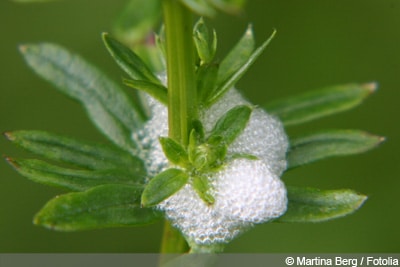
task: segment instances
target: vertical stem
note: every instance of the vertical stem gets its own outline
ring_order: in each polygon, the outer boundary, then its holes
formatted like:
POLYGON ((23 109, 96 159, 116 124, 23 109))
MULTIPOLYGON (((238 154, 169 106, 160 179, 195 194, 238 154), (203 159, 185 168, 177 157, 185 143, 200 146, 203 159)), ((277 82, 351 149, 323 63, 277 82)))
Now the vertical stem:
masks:
MULTIPOLYGON (((185 147, 188 143, 188 138, 192 121, 197 118, 197 104, 196 91, 195 68, 195 59, 194 46, 192 34, 192 15, 190 11, 177 0, 162 0, 166 39, 167 74, 168 76, 168 115, 169 137, 180 143, 185 147)), ((161 253, 183 253, 187 251, 187 245, 182 235, 167 222, 165 222, 164 231, 161 249, 161 253)))
POLYGON ((162 0, 163 6, 166 35, 167 70, 168 78, 168 110, 169 136, 186 147, 188 141, 188 137, 190 129, 191 121, 197 117, 196 89, 195 74, 195 59, 192 29, 192 15, 190 11, 177 0, 162 0))
POLYGON ((161 245, 161 249, 160 249, 162 253, 183 253, 188 251, 188 246, 185 240, 181 235, 179 231, 171 226, 171 224, 167 221, 166 220, 164 226, 163 239, 161 245))

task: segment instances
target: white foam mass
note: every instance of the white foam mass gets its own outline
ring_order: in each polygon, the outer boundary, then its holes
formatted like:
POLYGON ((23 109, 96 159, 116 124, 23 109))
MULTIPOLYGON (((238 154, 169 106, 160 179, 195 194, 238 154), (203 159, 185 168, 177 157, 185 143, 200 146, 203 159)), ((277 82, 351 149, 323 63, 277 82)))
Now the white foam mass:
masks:
MULTIPOLYGON (((246 128, 228 149, 228 156, 237 153, 245 153, 257 156, 259 160, 237 159, 229 162, 219 171, 212 174, 211 180, 214 190, 215 204, 208 205, 201 200, 190 184, 185 185, 181 190, 158 205, 159 209, 163 210, 171 223, 183 233, 189 241, 202 245, 228 242, 236 236, 256 223, 266 222, 281 215, 285 212, 287 205, 286 189, 279 177, 286 168, 286 162, 285 157, 288 146, 288 141, 280 121, 271 116, 261 109, 255 107, 246 128)), ((168 167, 168 162, 164 155, 158 140, 159 136, 168 136, 167 113, 167 108, 155 100, 149 99, 149 107, 153 115, 142 130, 132 137, 141 142, 145 152, 146 164, 151 177, 168 167)), ((229 110, 238 105, 252 105, 243 98, 237 90, 232 89, 210 108, 201 114, 201 120, 204 125, 206 132, 210 131, 218 119, 229 110)))

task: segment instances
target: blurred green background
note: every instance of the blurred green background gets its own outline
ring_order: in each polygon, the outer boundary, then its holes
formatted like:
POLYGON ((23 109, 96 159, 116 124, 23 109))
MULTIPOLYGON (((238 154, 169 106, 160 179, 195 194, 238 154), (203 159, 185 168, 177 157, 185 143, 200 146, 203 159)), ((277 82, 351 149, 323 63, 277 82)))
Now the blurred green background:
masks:
MULTIPOLYGON (((248 22, 253 23, 258 41, 263 41, 275 27, 279 33, 268 49, 238 85, 253 102, 261 104, 273 99, 325 86, 344 83, 377 81, 381 88, 361 106, 349 112, 288 129, 291 136, 320 129, 343 128, 363 129, 387 137, 387 142, 377 149, 363 155, 331 159, 291 171, 282 178, 289 184, 310 186, 326 189, 351 188, 370 196, 362 209, 350 216, 321 224, 269 224, 259 225, 230 244, 225 252, 400 252, 400 212, 399 197, 400 179, 399 148, 400 52, 400 0, 250 0, 242 17, 221 16, 209 22, 218 30, 220 54, 225 54, 243 32, 248 22)), ((41 129, 84 139, 107 142, 90 122, 79 105, 59 93, 33 73, 24 63, 17 50, 17 45, 22 43, 46 41, 59 43, 82 55, 108 73, 115 80, 120 80, 122 74, 104 50, 99 33, 111 30, 112 22, 124 5, 125 0, 72 1, 68 0, 45 4, 20 4, 0 0, 0 131, 23 129, 41 129)), ((32 218, 45 202, 62 191, 36 184, 16 174, 5 162, 0 161, 0 252, 158 252, 162 228, 162 223, 140 228, 111 229, 72 233, 53 232, 31 225, 32 218)), ((23 156, 27 154, 0 138, 1 155, 23 156)))

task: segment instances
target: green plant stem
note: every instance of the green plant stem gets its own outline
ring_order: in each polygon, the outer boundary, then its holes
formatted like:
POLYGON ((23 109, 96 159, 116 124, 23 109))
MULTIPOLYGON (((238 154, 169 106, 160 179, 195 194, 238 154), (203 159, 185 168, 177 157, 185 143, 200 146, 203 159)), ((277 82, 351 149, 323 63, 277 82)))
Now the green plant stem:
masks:
MULTIPOLYGON (((195 74, 195 60, 194 45, 192 35, 192 13, 177 0, 162 0, 163 6, 166 41, 167 73, 168 81, 168 115, 169 137, 180 143, 185 147, 188 143, 188 138, 191 128, 192 121, 197 118, 197 104, 195 74)), ((167 222, 165 224, 161 249, 161 253, 183 253, 187 251, 187 245, 182 235, 167 222)))
POLYGON ((167 221, 165 221, 164 228, 163 237, 161 245, 161 252, 164 253, 180 253, 187 252, 188 250, 188 246, 185 240, 177 229, 176 229, 167 221))
POLYGON ((195 54, 192 30, 192 15, 190 11, 177 0, 163 0, 164 21, 166 34, 167 73, 168 77, 168 110, 169 136, 186 147, 188 140, 189 132, 191 129, 191 122, 197 118, 197 106, 195 74, 195 54))

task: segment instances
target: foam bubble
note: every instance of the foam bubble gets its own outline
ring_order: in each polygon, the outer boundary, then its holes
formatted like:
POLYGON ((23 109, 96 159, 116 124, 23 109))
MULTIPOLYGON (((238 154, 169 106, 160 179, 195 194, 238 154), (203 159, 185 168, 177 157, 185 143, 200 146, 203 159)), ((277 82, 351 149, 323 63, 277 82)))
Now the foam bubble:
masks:
MULTIPOLYGON (((228 156, 237 153, 245 153, 257 156, 260 160, 239 159, 226 163, 224 168, 209 177, 213 184, 215 201, 214 205, 208 205, 201 200, 190 184, 185 185, 181 190, 158 205, 158 208, 164 211, 168 219, 192 242, 205 245, 216 243, 226 243, 256 223, 266 222, 283 214, 287 207, 286 189, 279 177, 286 168, 286 162, 285 158, 288 145, 288 141, 280 121, 259 108, 255 108, 245 129, 231 145, 228 149, 228 156)), ((152 114, 150 119, 142 130, 132 137, 141 142, 145 154, 146 164, 150 177, 155 175, 169 166, 158 140, 159 136, 168 136, 168 116, 166 107, 149 97, 148 102, 152 114)), ((229 110, 238 105, 252 105, 243 98, 237 90, 233 89, 227 93, 208 110, 201 112, 201 120, 207 132, 211 131, 217 120, 229 110)))

